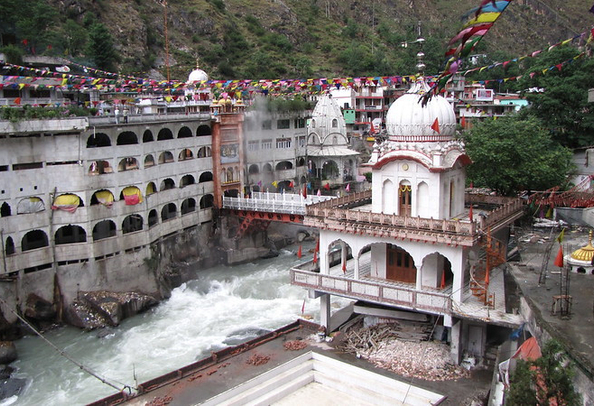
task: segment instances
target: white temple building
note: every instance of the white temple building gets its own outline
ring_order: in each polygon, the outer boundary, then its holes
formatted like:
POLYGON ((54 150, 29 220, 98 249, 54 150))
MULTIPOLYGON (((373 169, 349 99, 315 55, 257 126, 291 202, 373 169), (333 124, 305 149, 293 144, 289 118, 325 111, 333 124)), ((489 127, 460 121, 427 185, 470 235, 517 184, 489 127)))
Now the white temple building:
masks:
POLYGON ((335 186, 341 186, 356 179, 357 169, 357 158, 359 153, 349 148, 349 143, 347 138, 346 123, 340 108, 329 93, 319 99, 313 111, 312 116, 307 127, 307 154, 309 179, 312 183, 312 188, 316 189, 327 185, 328 188, 335 186))
POLYGON ((506 329, 517 328, 521 323, 519 317, 506 308, 502 269, 494 268, 505 261, 505 249, 511 224, 522 215, 522 203, 518 200, 491 196, 465 195, 466 168, 471 162, 466 154, 463 143, 455 138, 456 121, 453 106, 442 96, 433 96, 425 106, 419 100, 430 89, 421 76, 409 92, 393 103, 388 112, 386 122, 387 134, 376 142, 370 161, 366 164, 372 172, 372 189, 367 191, 308 206, 304 224, 319 229, 319 263, 312 261, 291 270, 292 283, 310 289, 310 294, 321 299, 320 322, 330 331, 337 326, 332 325, 330 315, 330 296, 336 295, 357 300, 355 311, 370 306, 384 308, 386 314, 415 314, 440 327, 450 344, 453 361, 460 362, 464 353, 480 357, 485 353, 488 325, 493 324, 506 329))

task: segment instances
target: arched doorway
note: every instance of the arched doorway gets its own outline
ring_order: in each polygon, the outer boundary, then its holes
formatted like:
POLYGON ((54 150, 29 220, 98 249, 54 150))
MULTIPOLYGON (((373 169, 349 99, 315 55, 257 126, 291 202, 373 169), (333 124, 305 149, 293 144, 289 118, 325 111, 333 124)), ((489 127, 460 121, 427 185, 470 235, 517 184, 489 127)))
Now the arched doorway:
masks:
POLYGON ((411 216, 412 198, 412 190, 411 185, 409 181, 402 181, 399 186, 399 210, 398 214, 401 216, 411 216))
POLYGON ((417 271, 412 257, 403 249, 391 244, 387 244, 386 261, 386 279, 406 283, 416 283, 417 271))

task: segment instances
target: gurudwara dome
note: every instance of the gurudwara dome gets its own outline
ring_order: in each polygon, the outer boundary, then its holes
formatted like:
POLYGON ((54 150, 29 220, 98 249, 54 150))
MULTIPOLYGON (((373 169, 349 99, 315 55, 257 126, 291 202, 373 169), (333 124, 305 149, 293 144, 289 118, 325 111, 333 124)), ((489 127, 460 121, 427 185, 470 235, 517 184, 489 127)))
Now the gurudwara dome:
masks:
POLYGON ((187 82, 190 83, 205 81, 209 80, 208 74, 200 68, 196 67, 189 75, 187 82))
POLYGON ((390 138, 395 137, 399 139, 403 137, 432 136, 454 136, 456 128, 456 119, 453 107, 443 96, 432 96, 424 107, 421 102, 421 97, 431 89, 421 76, 409 91, 394 102, 389 109, 386 118, 386 127, 387 133, 390 138), (436 119, 439 127, 439 131, 435 131, 434 126, 436 119))

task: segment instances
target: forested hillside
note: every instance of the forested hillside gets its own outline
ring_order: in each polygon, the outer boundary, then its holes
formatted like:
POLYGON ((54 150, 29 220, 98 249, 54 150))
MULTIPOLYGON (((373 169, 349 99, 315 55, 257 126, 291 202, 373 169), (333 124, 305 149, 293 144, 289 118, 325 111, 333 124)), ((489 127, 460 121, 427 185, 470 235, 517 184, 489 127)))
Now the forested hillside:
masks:
MULTIPOLYGON (((414 73, 416 46, 402 47, 403 42, 415 40, 419 20, 425 40, 427 73, 438 73, 443 61, 447 42, 460 28, 460 16, 478 4, 480 0, 345 0, 169 0, 166 8, 163 0, 0 0, 0 31, 3 49, 10 58, 18 58, 20 53, 46 54, 66 57, 77 62, 108 70, 146 75, 156 78, 164 77, 168 58, 172 79, 185 79, 196 62, 214 78, 286 78, 332 76, 404 75, 414 73)), ((588 12, 590 5, 582 0, 515 0, 477 48, 491 60, 514 58, 564 40, 589 29, 594 23, 594 14, 588 12)))

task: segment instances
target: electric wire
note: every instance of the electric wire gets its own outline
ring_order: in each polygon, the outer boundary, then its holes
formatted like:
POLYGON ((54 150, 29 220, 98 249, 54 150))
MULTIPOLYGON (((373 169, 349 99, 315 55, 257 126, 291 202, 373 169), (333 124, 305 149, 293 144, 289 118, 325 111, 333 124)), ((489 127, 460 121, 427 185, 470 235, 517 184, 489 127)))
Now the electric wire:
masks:
POLYGON ((109 380, 101 376, 76 360, 65 351, 58 347, 50 341, 24 318, 15 311, 9 307, 7 302, 0 298, 0 303, 2 304, 22 322, 60 355, 64 357, 77 366, 82 370, 100 381, 104 384, 109 386, 115 389, 119 392, 126 390, 131 393, 132 389, 137 390, 137 387, 131 386, 118 381, 114 379, 109 380), (120 385, 118 387, 114 382, 120 385))

